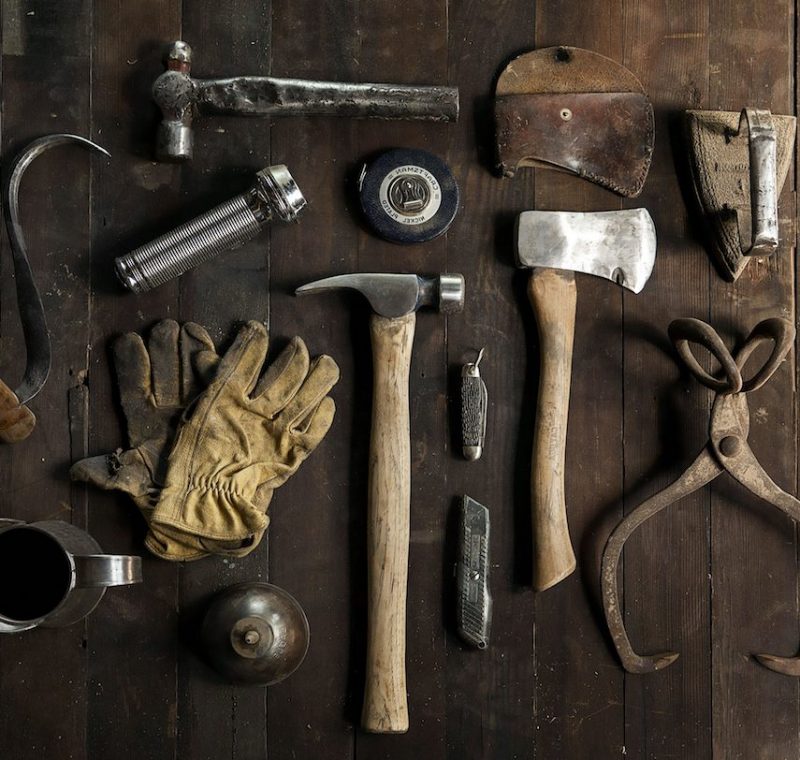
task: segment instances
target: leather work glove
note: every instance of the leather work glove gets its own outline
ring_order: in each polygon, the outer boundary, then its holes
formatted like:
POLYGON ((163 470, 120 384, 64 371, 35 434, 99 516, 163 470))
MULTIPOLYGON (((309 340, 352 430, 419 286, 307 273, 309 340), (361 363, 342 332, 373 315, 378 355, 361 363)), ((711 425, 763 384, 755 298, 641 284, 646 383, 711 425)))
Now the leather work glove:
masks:
POLYGON ((268 336, 264 325, 251 321, 242 327, 234 342, 219 364, 215 378, 185 417, 169 457, 165 485, 152 516, 148 548, 171 560, 166 549, 155 544, 158 530, 196 537, 210 552, 241 557, 256 548, 269 522, 266 512, 274 490, 286 481, 323 439, 333 421, 336 406, 328 394, 339 378, 339 368, 331 357, 324 354, 310 363, 307 348, 300 338, 295 337, 259 381, 259 376, 267 354, 268 336))
MULTIPOLYGON (((164 481, 168 457, 184 408, 205 388, 216 369, 219 359, 212 341, 205 329, 192 322, 179 326, 177 322, 167 319, 159 322, 151 330, 147 346, 137 333, 126 333, 115 340, 112 351, 121 401, 127 424, 129 449, 80 460, 71 467, 70 474, 73 480, 86 482, 106 490, 119 490, 131 496, 149 524, 164 481)), ((188 559, 202 556, 207 553, 195 540, 177 535, 171 537, 164 535, 161 542, 173 544, 172 551, 188 559)))

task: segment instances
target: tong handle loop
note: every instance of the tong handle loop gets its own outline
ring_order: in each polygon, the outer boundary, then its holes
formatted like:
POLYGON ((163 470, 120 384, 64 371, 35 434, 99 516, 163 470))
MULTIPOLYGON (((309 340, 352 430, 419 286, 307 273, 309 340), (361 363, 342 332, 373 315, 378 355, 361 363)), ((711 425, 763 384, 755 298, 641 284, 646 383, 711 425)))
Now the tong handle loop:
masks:
MULTIPOLYGON (((740 368, 716 331, 706 323, 696 318, 678 318, 669 325, 668 334, 678 354, 688 369, 700 383, 719 393, 737 393, 741 391, 743 384, 740 368), (702 367, 695 356, 690 345, 693 343, 706 348, 718 361, 724 374, 724 379, 713 376, 702 367)), ((744 356, 745 362, 749 353, 744 356)))
POLYGON ((736 363, 741 373, 755 349, 766 341, 771 341, 773 345, 773 350, 761 367, 749 380, 743 382, 742 391, 748 392, 759 388, 772 376, 793 346, 795 335, 795 327, 790 321, 784 318, 777 317, 764 320, 754 327, 736 357, 736 363))

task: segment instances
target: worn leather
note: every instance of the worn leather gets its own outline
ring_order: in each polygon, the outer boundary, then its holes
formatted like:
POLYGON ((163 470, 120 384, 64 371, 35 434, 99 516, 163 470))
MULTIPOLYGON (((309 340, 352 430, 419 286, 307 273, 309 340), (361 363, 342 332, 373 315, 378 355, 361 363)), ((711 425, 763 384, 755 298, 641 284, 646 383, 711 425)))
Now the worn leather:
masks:
MULTIPOLYGON (((191 322, 181 326, 173 320, 164 320, 154 325, 146 344, 137 333, 125 333, 114 342, 112 352, 121 401, 127 425, 129 448, 81 460, 74 464, 69 473, 73 480, 86 482, 106 490, 118 490, 128 494, 136 504, 149 524, 164 483, 168 456, 184 409, 206 386, 216 369, 219 359, 212 340, 204 328, 191 322)), ((206 554, 207 550, 193 538, 166 531, 157 539, 169 554, 184 559, 197 558, 206 554)))
POLYGON ((641 192, 651 164, 655 133, 653 108, 636 76, 622 65, 595 52, 566 46, 541 49, 520 55, 509 63, 499 77, 496 87, 495 111, 499 167, 504 176, 513 176, 518 168, 526 166, 557 169, 575 174, 627 197, 635 197, 641 192))
POLYGON ((151 518, 151 532, 147 539, 148 548, 167 559, 183 559, 171 554, 169 545, 160 545, 159 536, 189 536, 211 553, 241 556, 255 549, 269 523, 266 513, 274 490, 285 482, 323 439, 333 421, 336 406, 328 394, 339 378, 339 368, 331 357, 324 355, 310 363, 306 346, 300 338, 294 338, 259 382, 258 378, 267 355, 268 339, 266 328, 256 321, 245 324, 219 365, 213 381, 186 414, 169 457, 164 487, 151 518))
POLYGON ((29 436, 35 427, 36 419, 32 411, 26 406, 20 404, 17 396, 4 382, 0 380, 0 441, 7 443, 13 443, 23 440, 29 436))
MULTIPOLYGON (((748 139, 746 135, 735 136, 739 125, 740 111, 702 111, 690 110, 685 113, 685 129, 692 183, 699 211, 707 230, 709 247, 726 279, 737 280, 750 259, 742 254, 742 240, 749 241, 751 233, 750 221, 751 213, 748 139), (743 226, 740 239, 739 223, 743 226)), ((773 115, 777 144, 777 193, 784 184, 792 159, 796 121, 794 117, 773 115)))

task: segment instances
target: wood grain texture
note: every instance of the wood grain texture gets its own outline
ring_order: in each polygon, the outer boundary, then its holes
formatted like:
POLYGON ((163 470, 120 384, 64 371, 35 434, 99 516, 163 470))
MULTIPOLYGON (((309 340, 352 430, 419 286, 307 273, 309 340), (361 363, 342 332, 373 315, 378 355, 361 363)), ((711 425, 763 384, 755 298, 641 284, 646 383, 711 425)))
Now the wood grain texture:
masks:
MULTIPOLYGON (((652 169, 639 202, 651 210, 657 228, 658 250, 654 272, 646 289, 638 296, 624 295, 624 432, 625 510, 632 508, 679 476, 707 439, 710 395, 682 374, 666 339, 666 327, 679 315, 708 319, 711 283, 717 276, 697 236, 697 229, 684 201, 685 154, 676 122, 684 108, 696 107, 706 96, 708 30, 713 21, 705 4, 686 3, 677 14, 662 14, 659 2, 626 3, 624 63, 638 72, 655 105, 657 138, 652 169)), ((681 756, 711 757, 710 736, 712 717, 710 634, 709 491, 704 489, 675 505, 647 525, 627 543, 623 560, 625 618, 634 644, 644 653, 670 649, 682 653, 677 663, 652 678, 625 675, 625 747, 635 758, 681 756)))
MULTIPOLYGON (((71 442, 69 394, 72 387, 83 382, 87 359, 90 241, 89 214, 90 166, 97 165, 82 147, 60 146, 36 159, 24 175, 20 189, 20 213, 34 275, 39 288, 51 334, 53 361, 48 383, 29 406, 38 419, 32 434, 14 445, 0 444, 0 480, 2 484, 2 516, 28 521, 56 519, 79 524, 87 518, 81 500, 66 476, 71 442)), ((91 29, 90 2, 69 0, 45 13, 42 6, 12 8, 8 2, 2 4, 2 167, 4 193, 12 158, 32 140, 55 129, 88 136, 90 128, 91 29)), ((39 629, 23 635, 0 637, 0 756, 23 760, 44 755, 87 758, 88 649, 84 622, 66 629, 39 629), (54 689, 54 672, 64 687, 54 689)), ((17 308, 11 253, 4 229, 0 251, 0 330, 2 337, 0 376, 14 389, 23 375, 26 357, 17 308)), ((104 548, 113 551, 116 547, 106 541, 104 548)))
MULTIPOLYGON (((764 316, 796 316, 795 183, 791 173, 780 203, 782 250, 769 260, 753 261, 735 286, 719 279, 684 200, 684 150, 673 124, 684 108, 769 107, 782 115, 796 112, 797 0, 675 0, 462 0, 337 0, 176 0, 90 3, 85 0, 2 0, 2 169, 31 138, 57 130, 90 136, 112 152, 111 162, 68 147, 38 159, 25 176, 21 206, 33 265, 51 321, 55 353, 49 384, 31 405, 38 424, 27 440, 0 447, 0 517, 65 519, 88 528, 109 553, 143 553, 144 526, 129 499, 67 482, 70 461, 121 446, 125 433, 107 348, 122 330, 145 330, 164 316, 201 321, 224 349, 241 320, 269 322, 272 355, 297 333, 315 354, 330 353, 341 367, 336 420, 325 442, 274 496, 270 530, 256 553, 235 562, 209 559, 182 568, 145 556, 144 585, 110 590, 94 614, 75 627, 0 637, 0 758, 104 760, 124 750, 137 758, 319 760, 534 759, 798 758, 800 695, 796 681, 767 671, 750 658, 756 650, 792 655, 798 648, 797 528, 725 477, 670 509, 630 539, 623 560, 624 609, 631 640, 639 650, 676 649, 682 656, 672 667, 651 675, 624 675, 604 630, 597 592, 600 551, 620 516, 678 475, 706 439, 710 393, 682 374, 666 341, 666 326, 678 315, 705 318, 732 344, 764 316), (411 487, 406 652, 409 731, 401 735, 366 734, 360 727, 367 651, 367 513, 372 371, 367 306, 345 295, 295 299, 295 287, 323 276, 358 271, 463 272, 467 303, 459 315, 418 314, 409 385, 411 487), (579 275, 564 492, 578 571, 542 595, 531 592, 530 460, 541 348, 526 291, 528 273, 513 269, 513 220, 524 209, 604 210, 646 206, 656 222, 659 247, 653 278, 638 297, 599 279, 579 275), (511 180, 496 177, 491 107, 496 77, 513 55, 561 43, 588 48, 626 65, 642 82, 655 106, 657 134, 653 166, 641 197, 628 202, 576 177, 523 169, 511 180), (168 42, 183 37, 194 47, 197 76, 256 73, 349 81, 440 83, 460 86, 461 119, 450 125, 319 118, 240 119, 205 115, 197 120, 195 159, 181 168, 151 161, 157 114, 148 93, 168 42), (111 258, 247 188, 256 169, 286 163, 310 202, 296 225, 280 226, 152 293, 135 296, 119 289, 111 258), (277 583, 299 599, 311 623, 311 644, 305 663, 289 680, 267 690, 226 685, 203 661, 196 648, 196 626, 213 592, 235 582, 262 579, 277 583), (361 223, 355 182, 362 162, 391 147, 422 147, 446 159, 460 184, 462 208, 447 235, 420 246, 399 247, 374 238, 361 223), (493 643, 483 653, 466 648, 454 634, 453 509, 464 492, 489 506, 492 522, 493 643), (486 448, 478 463, 461 460, 457 435, 458 372, 485 345, 481 371, 490 393, 486 448)), ((796 362, 794 355, 753 398, 750 444, 767 471, 788 491, 798 488, 796 362)), ((24 362, 7 241, 0 248, 0 377, 13 388, 24 362)))
POLYGON ((528 286, 528 297, 536 319, 539 337, 540 368, 531 469, 531 497, 534 565, 533 582, 535 590, 543 591, 555 585, 574 571, 576 563, 569 532, 564 487, 566 442, 567 436, 577 293, 574 272, 547 269, 534 269, 531 273, 528 286))
POLYGON ((402 733, 408 730, 409 720, 406 693, 406 599, 407 595, 411 484, 409 402, 409 378, 416 319, 415 312, 393 320, 375 314, 369 319, 373 356, 373 402, 369 465, 368 560, 368 618, 366 684, 361 726, 372 733, 402 733))
MULTIPOLYGON (((799 714, 795 706, 798 684, 762 668, 751 656, 753 652, 796 653, 798 647, 797 526, 733 484, 722 480, 711 485, 711 560, 712 744, 715 755, 739 758, 793 757, 800 754, 799 714)), ((721 13, 721 3, 711 1, 709 9, 715 22, 709 34, 709 108, 731 109, 752 103, 783 115, 795 107, 792 82, 797 66, 793 36, 796 12, 794 3, 775 0, 759 6, 741 6, 721 13)), ((789 220, 795 215, 791 182, 787 182, 779 203, 780 232, 784 242, 770 259, 753 261, 732 287, 714 277, 710 294, 712 323, 727 327, 727 338, 742 340, 754 324, 769 315, 796 319, 794 241, 789 220)), ((796 351, 766 386, 749 397, 752 421, 749 443, 766 470, 781 487, 792 489, 797 479, 797 452, 796 405, 785 401, 795 397, 796 351)))

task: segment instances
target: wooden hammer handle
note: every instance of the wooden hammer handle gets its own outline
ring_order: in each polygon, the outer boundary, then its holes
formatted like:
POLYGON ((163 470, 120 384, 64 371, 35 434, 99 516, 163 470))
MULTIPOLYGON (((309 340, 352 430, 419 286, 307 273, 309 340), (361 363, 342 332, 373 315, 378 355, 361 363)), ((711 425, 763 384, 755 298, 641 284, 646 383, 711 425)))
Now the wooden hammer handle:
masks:
POLYGON ((531 479, 532 522, 534 551, 533 584, 538 592, 556 584, 573 572, 576 564, 568 529, 564 489, 565 456, 576 305, 576 289, 573 271, 542 269, 533 269, 528 286, 528 295, 536 317, 539 335, 540 365, 539 387, 534 436, 531 479))
POLYGON ((368 557, 368 631, 365 697, 362 714, 363 730, 378 733, 400 733, 408 730, 408 716, 405 662, 406 606, 409 543, 410 493, 409 373, 415 326, 415 312, 398 318, 389 319, 373 314, 370 322, 374 368, 372 421, 369 474, 368 557))

